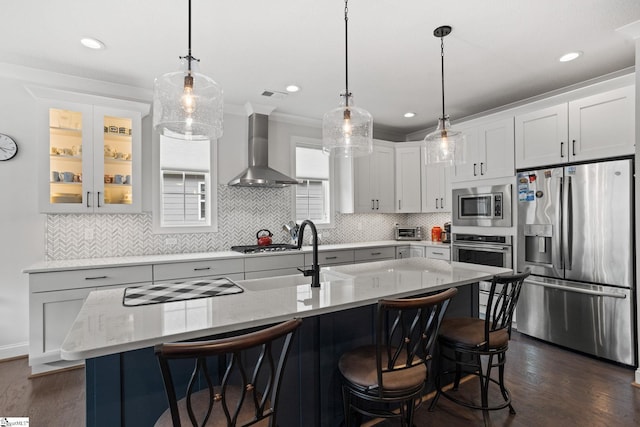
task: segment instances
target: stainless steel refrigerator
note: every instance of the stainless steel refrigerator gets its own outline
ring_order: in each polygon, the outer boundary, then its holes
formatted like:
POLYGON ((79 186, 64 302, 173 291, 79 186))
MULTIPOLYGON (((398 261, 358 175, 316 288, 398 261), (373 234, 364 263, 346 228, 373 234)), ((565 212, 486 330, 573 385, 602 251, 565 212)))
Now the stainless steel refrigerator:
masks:
POLYGON ((529 267, 532 273, 523 287, 517 309, 517 329, 522 333, 593 355, 629 365, 636 365, 635 327, 633 172, 633 161, 629 159, 618 160, 518 172, 518 214, 517 267, 520 272, 529 267))

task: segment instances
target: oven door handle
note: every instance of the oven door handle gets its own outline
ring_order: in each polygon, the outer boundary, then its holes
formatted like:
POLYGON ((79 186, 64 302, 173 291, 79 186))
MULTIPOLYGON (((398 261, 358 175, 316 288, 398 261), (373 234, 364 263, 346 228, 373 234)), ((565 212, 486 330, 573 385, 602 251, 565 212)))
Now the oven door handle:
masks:
POLYGON ((468 244, 459 244, 457 243, 453 245, 454 249, 470 249, 475 251, 492 252, 498 251, 500 252, 507 253, 512 250, 510 246, 498 245, 481 245, 483 246, 468 244))
POLYGON ((530 280, 527 280, 523 283, 541 286, 554 289, 563 290, 563 291, 579 293, 597 296, 617 298, 622 299, 626 298, 625 294, 610 292, 602 292, 579 288, 571 286, 558 285, 542 282, 530 280))

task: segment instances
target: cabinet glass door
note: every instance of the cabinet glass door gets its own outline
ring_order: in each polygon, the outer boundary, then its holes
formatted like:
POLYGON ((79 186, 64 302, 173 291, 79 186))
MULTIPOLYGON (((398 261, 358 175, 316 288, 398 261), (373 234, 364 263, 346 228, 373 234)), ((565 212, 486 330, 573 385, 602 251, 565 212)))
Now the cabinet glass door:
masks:
POLYGON ((83 137, 84 133, 83 120, 86 112, 59 108, 49 108, 49 125, 48 129, 49 139, 49 204, 54 205, 63 204, 80 206, 84 203, 83 196, 83 137))
POLYGON ((102 146, 103 158, 103 174, 101 178, 104 184, 104 194, 102 202, 105 206, 114 205, 131 205, 133 201, 132 187, 134 170, 132 166, 133 152, 132 134, 133 130, 133 120, 129 117, 121 117, 103 114, 102 119, 103 142, 102 146))

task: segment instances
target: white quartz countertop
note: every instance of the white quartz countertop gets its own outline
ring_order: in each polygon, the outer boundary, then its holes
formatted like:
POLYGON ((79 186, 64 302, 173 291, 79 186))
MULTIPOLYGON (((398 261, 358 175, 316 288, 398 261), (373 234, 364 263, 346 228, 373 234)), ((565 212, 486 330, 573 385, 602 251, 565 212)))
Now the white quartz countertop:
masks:
POLYGON ((61 347, 61 358, 68 360, 80 360, 148 347, 159 343, 186 340, 275 323, 296 317, 302 318, 372 304, 385 297, 405 297, 467 284, 489 279, 495 274, 508 273, 509 269, 421 258, 394 260, 321 268, 321 288, 310 288, 310 278, 300 275, 236 281, 246 291, 237 294, 133 307, 123 306, 124 289, 99 290, 90 293, 61 347))
MULTIPOLYGON (((296 251, 268 252, 253 254, 244 254, 233 251, 226 251, 195 253, 150 255, 79 259, 47 261, 38 262, 24 269, 22 273, 38 273, 95 268, 129 266, 181 262, 237 258, 242 258, 290 254, 296 251)), ((403 241, 389 240, 387 241, 359 242, 355 243, 333 244, 319 245, 319 252, 337 250, 369 248, 387 246, 439 246, 448 247, 449 244, 424 240, 420 241, 403 241)), ((303 246, 299 252, 306 253, 312 252, 312 246, 303 246)))

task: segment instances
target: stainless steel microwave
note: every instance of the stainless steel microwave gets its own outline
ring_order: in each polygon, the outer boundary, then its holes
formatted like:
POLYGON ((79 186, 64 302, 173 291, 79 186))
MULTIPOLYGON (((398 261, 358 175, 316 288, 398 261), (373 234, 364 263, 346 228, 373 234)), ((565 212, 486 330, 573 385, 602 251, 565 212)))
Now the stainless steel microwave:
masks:
POLYGON ((453 206, 452 225, 457 226, 487 226, 512 227, 512 185, 508 185, 485 186, 456 189, 453 190, 453 206))

